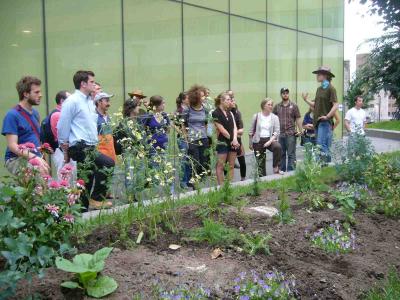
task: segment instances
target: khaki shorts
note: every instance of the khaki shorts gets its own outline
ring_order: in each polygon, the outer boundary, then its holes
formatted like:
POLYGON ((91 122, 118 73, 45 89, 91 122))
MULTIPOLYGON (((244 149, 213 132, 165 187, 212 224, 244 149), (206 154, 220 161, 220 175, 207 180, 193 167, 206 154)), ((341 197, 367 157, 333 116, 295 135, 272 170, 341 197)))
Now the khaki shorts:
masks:
POLYGON ((5 164, 6 169, 12 174, 16 176, 19 169, 21 161, 24 158, 18 157, 14 157, 16 158, 11 158, 6 161, 5 164))

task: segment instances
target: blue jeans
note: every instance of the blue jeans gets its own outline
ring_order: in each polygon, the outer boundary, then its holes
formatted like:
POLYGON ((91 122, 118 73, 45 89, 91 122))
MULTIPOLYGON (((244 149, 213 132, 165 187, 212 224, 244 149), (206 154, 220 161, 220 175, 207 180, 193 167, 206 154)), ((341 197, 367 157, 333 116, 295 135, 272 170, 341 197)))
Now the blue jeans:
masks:
POLYGON ((177 144, 181 154, 183 155, 181 163, 181 175, 180 173, 181 181, 183 187, 187 186, 191 178, 191 167, 187 157, 188 153, 188 144, 184 139, 180 138, 177 139, 177 144))
POLYGON ((329 162, 331 161, 330 149, 332 142, 332 126, 330 122, 328 121, 320 121, 317 128, 317 138, 316 142, 319 147, 320 145, 321 155, 321 159, 328 163, 329 162))
POLYGON ((289 171, 293 171, 295 167, 296 157, 296 143, 297 137, 295 136, 283 135, 279 137, 279 142, 282 148, 282 154, 280 166, 280 170, 284 172, 289 171))

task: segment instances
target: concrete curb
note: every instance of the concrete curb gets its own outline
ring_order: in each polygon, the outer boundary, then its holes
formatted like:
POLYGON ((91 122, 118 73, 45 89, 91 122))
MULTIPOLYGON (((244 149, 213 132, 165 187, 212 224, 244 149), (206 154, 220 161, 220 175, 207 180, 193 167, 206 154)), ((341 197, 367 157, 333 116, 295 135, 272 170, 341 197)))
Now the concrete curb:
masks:
MULTIPOLYGON (((130 204, 126 204, 115 207, 111 209, 95 210, 83 213, 82 218, 83 220, 87 220, 98 217, 100 215, 108 215, 117 213, 127 209, 130 204)), ((184 199, 200 194, 205 194, 213 190, 218 190, 221 186, 216 186, 214 187, 210 187, 204 188, 199 191, 191 191, 179 194, 179 196, 176 195, 172 196, 173 200, 180 200, 184 199)), ((260 182, 269 182, 293 176, 295 171, 291 171, 282 175, 278 174, 268 175, 269 176, 260 177, 260 182)), ((246 186, 251 184, 255 181, 252 179, 247 179, 247 180, 235 182, 232 183, 232 187, 242 186, 246 186)), ((147 200, 143 201, 143 205, 146 206, 158 203, 164 200, 161 198, 157 198, 153 200, 147 200)), ((132 205, 137 206, 137 202, 132 205)))
POLYGON ((366 128, 365 130, 366 134, 368 137, 372 137, 388 139, 400 141, 400 131, 389 130, 377 129, 369 128, 371 129, 366 128))

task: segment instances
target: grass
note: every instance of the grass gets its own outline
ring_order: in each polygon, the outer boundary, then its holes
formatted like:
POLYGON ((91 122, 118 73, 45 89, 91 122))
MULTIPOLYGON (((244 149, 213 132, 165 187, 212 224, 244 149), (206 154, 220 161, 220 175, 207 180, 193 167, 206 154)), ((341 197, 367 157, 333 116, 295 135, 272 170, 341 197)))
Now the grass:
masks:
POLYGON ((400 131, 400 120, 393 120, 389 121, 385 121, 376 123, 369 124, 368 123, 367 128, 380 129, 389 130, 400 131))
POLYGON ((399 275, 393 266, 389 271, 388 275, 386 280, 382 280, 373 288, 366 294, 365 300, 396 300, 400 299, 400 279, 399 275))

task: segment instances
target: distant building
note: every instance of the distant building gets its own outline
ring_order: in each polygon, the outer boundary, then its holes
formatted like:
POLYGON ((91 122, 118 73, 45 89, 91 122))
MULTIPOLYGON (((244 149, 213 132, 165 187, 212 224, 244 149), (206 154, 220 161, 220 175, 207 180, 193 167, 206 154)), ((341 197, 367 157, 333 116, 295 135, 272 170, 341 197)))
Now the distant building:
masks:
MULTIPOLYGON (((393 96, 392 98, 389 93, 382 90, 380 92, 374 95, 374 99, 369 103, 367 110, 368 115, 372 121, 376 121, 387 120, 391 119, 396 110, 396 100, 393 96)), ((356 71, 360 69, 367 61, 367 56, 368 58, 369 53, 365 53, 361 54, 356 54, 356 71)), ((346 85, 346 80, 345 83, 346 85)))

